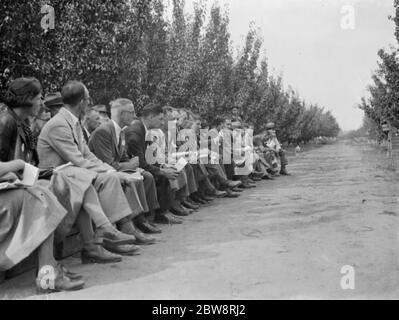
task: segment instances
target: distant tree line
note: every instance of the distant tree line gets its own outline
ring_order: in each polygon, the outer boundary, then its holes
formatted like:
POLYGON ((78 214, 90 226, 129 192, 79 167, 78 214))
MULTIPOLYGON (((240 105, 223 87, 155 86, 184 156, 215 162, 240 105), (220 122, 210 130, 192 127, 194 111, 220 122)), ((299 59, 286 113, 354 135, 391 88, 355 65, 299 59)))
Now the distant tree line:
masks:
POLYGON ((383 131, 384 124, 388 122, 399 127, 399 50, 398 46, 399 40, 399 0, 394 0, 393 3, 395 10, 395 15, 389 18, 395 23, 395 35, 397 43, 387 50, 381 49, 378 53, 379 60, 378 63, 378 68, 374 73, 372 77, 372 83, 368 88, 368 97, 364 97, 359 107, 365 112, 365 124, 363 130, 372 138, 381 140, 387 136, 383 131))
POLYGON ((206 1, 197 1, 193 13, 185 14, 184 0, 173 0, 173 13, 171 19, 167 18, 164 0, 92 0, 78 1, 74 0, 26 1, 2 0, 0 6, 0 69, 9 68, 13 77, 24 75, 37 77, 42 83, 46 91, 58 90, 69 79, 80 79, 87 85, 96 104, 106 104, 116 97, 125 97, 134 101, 138 113, 148 101, 157 101, 178 108, 188 108, 199 114, 211 124, 217 116, 229 115, 233 107, 241 109, 243 120, 254 124, 256 133, 262 131, 268 121, 276 122, 281 140, 286 142, 309 141, 318 136, 336 137, 340 130, 334 115, 315 104, 307 104, 293 89, 284 89, 282 76, 270 76, 267 58, 261 60, 262 40, 254 26, 250 25, 244 44, 237 53, 233 52, 229 30, 229 14, 214 3, 207 20, 206 1), (55 30, 44 30, 41 26, 40 9, 46 3, 55 9, 55 30))

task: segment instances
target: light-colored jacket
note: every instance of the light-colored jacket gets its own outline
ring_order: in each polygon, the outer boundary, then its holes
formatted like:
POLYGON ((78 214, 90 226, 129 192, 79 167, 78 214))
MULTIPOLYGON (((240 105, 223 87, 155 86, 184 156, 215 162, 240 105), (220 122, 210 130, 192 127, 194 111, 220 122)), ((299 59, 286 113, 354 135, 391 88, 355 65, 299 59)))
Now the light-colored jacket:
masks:
POLYGON ((52 118, 43 128, 39 137, 37 150, 39 155, 39 167, 43 169, 52 169, 71 162, 74 166, 94 171, 98 173, 103 173, 113 169, 112 167, 98 159, 93 153, 91 153, 84 139, 80 139, 75 126, 70 112, 63 108, 62 108, 57 115, 52 118))

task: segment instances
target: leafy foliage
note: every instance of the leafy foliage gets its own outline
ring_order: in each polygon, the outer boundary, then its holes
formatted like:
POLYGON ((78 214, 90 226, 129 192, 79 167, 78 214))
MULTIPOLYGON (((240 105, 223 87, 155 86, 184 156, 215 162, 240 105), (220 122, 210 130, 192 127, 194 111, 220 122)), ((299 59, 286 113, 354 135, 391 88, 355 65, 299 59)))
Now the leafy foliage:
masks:
MULTIPOLYGON (((378 68, 372 77, 373 84, 368 87, 369 97, 363 98, 359 108, 365 112, 365 117, 366 131, 373 132, 373 137, 380 139, 384 136, 382 129, 383 124, 387 121, 396 122, 399 120, 399 52, 397 46, 395 47, 391 47, 390 50, 379 50, 378 55, 379 59, 378 64, 378 68), (373 126, 370 126, 369 120, 374 122, 373 126)), ((399 0, 394 0, 394 5, 396 13, 391 19, 395 24, 396 27, 395 32, 396 39, 399 44, 399 0)))
POLYGON ((55 8, 55 29, 44 31, 39 23, 44 15, 39 12, 46 1, 38 0, 26 2, 3 0, 0 5, 0 71, 10 67, 13 77, 23 76, 35 76, 41 81, 46 91, 59 90, 68 79, 81 79, 87 86, 95 103, 105 104, 118 97, 125 97, 134 101, 138 113, 148 101, 157 101, 179 108, 188 108, 198 113, 209 122, 213 122, 217 116, 229 115, 233 107, 240 108, 244 121, 254 124, 256 132, 263 131, 268 121, 276 122, 281 139, 286 142, 309 141, 316 136, 337 136, 340 130, 334 117, 316 105, 306 105, 294 91, 284 89, 282 77, 270 76, 267 59, 260 60, 262 49, 262 41, 255 26, 251 24, 244 45, 235 57, 232 51, 228 13, 215 4, 211 8, 209 18, 206 18, 206 0, 197 1, 192 15, 185 14, 185 0, 174 0, 171 22, 167 18, 164 0, 89 0, 85 1, 71 0, 52 0, 49 4, 55 8))

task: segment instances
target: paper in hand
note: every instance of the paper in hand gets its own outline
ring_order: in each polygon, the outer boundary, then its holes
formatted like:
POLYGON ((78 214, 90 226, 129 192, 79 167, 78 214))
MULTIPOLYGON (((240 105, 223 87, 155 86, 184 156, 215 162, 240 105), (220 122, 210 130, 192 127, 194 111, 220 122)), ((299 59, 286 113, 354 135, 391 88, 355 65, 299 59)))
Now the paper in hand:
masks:
POLYGON ((181 172, 185 167, 188 163, 188 161, 184 158, 180 158, 179 160, 174 167, 175 167, 175 169, 179 172, 181 172))
POLYGON ((22 180, 18 179, 12 182, 6 182, 0 183, 0 190, 5 190, 28 187, 32 187, 37 182, 39 174, 39 170, 38 168, 27 163, 25 163, 25 166, 22 180))

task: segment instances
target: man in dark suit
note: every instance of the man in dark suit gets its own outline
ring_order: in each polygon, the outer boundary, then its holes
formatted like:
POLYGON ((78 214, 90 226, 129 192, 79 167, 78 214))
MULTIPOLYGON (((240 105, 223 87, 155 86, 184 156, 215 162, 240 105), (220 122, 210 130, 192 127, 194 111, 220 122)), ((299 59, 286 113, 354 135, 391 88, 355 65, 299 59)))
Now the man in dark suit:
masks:
POLYGON ((89 108, 86 112, 86 113, 82 122, 81 120, 82 125, 83 133, 84 138, 87 144, 89 144, 89 140, 91 135, 103 122, 101 119, 99 112, 93 109, 89 108))
POLYGON ((170 185, 170 181, 174 181, 179 176, 179 172, 172 168, 168 168, 156 163, 155 161, 150 162, 148 158, 150 158, 151 154, 147 140, 149 130, 162 128, 164 113, 161 105, 149 103, 143 110, 141 119, 135 121, 125 130, 126 144, 126 149, 129 157, 139 157, 139 166, 153 175, 156 181, 158 193, 158 197, 160 208, 155 218, 157 223, 182 224, 182 219, 176 216, 169 211, 172 207, 174 203, 175 194, 170 185))
MULTIPOLYGON (((132 173, 132 177, 137 177, 134 182, 137 188, 141 203, 144 208, 145 213, 152 213, 159 208, 155 181, 151 173, 138 169, 139 163, 138 158, 129 159, 125 149, 125 140, 124 129, 131 124, 135 117, 135 112, 133 102, 127 99, 117 99, 111 103, 111 110, 112 120, 103 124, 92 133, 89 142, 89 148, 99 159, 115 168, 116 170, 127 174, 132 173)), ((144 214, 140 214, 135 219, 135 223, 138 228, 147 233, 159 233, 162 231, 157 227, 149 223, 144 214)), ((136 238, 140 238, 145 242, 145 237, 135 234, 136 238)))

